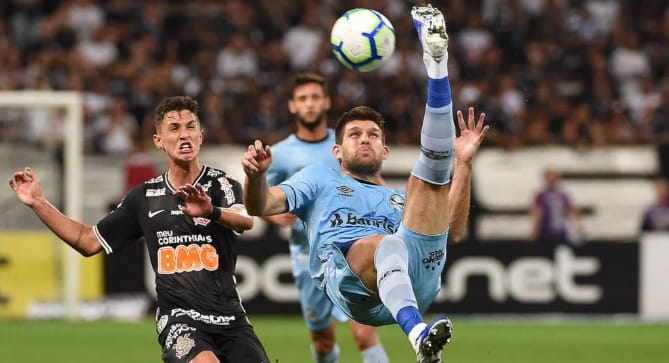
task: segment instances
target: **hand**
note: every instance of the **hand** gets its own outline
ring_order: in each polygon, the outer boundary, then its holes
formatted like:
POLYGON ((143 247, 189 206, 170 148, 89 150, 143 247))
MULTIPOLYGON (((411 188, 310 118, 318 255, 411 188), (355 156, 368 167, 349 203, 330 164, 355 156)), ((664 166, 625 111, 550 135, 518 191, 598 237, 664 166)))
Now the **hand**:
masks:
POLYGON ((259 176, 267 171, 272 161, 271 148, 267 145, 263 145, 260 140, 256 140, 253 145, 249 145, 247 150, 242 157, 242 164, 245 174, 249 177, 255 177, 259 176))
POLYGON ((30 167, 26 167, 23 171, 15 172, 12 178, 9 179, 9 184, 12 189, 17 195, 21 202, 30 207, 33 207, 43 199, 40 180, 30 167))
POLYGON ((174 194, 182 199, 186 203, 181 209, 184 214, 191 217, 205 217, 212 213, 214 207, 209 196, 206 193, 202 185, 198 183, 197 185, 187 184, 180 187, 174 194))
POLYGON ((474 111, 474 107, 469 107, 468 122, 466 125, 461 111, 457 111, 457 116, 460 132, 460 136, 456 138, 455 145, 455 157, 457 161, 467 164, 471 164, 473 158, 477 152, 482 141, 490 128, 487 124, 484 128, 485 113, 480 113, 478 122, 475 123, 474 111))

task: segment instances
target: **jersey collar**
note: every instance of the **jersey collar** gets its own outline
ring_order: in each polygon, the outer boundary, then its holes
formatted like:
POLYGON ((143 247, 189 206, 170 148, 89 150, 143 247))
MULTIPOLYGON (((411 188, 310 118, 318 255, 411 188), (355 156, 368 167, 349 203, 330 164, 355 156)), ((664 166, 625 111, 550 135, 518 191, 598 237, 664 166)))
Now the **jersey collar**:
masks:
MULTIPOLYGON (((192 185, 197 185, 206 173, 208 166, 204 165, 203 166, 200 172, 193 182, 192 181, 192 185)), ((163 178, 167 187, 169 191, 173 194, 176 192, 176 188, 173 187, 170 183, 167 175, 168 171, 164 171, 163 178)))

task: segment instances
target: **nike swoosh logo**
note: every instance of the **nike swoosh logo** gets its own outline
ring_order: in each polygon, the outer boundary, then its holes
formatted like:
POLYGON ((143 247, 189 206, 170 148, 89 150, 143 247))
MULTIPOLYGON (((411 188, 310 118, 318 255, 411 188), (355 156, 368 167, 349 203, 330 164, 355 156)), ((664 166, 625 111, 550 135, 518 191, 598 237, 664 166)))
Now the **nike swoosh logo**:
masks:
POLYGON ((152 218, 158 214, 164 211, 164 210, 160 209, 162 210, 158 210, 154 212, 150 211, 148 213, 148 217, 151 218, 152 218))

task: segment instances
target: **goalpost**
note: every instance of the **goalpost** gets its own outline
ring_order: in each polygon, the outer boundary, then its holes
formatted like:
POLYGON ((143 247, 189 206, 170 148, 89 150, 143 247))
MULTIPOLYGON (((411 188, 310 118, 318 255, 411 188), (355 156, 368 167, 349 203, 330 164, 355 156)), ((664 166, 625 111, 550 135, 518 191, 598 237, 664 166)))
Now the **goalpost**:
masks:
MULTIPOLYGON (((49 107, 65 109, 66 128, 67 134, 64 138, 64 213, 77 220, 82 220, 83 190, 82 172, 83 164, 83 98, 79 92, 69 91, 0 91, 0 107, 22 108, 49 107)), ((64 278, 64 300, 67 318, 73 320, 79 317, 79 304, 80 300, 79 291, 80 269, 77 252, 65 244, 61 246, 65 249, 64 278)))

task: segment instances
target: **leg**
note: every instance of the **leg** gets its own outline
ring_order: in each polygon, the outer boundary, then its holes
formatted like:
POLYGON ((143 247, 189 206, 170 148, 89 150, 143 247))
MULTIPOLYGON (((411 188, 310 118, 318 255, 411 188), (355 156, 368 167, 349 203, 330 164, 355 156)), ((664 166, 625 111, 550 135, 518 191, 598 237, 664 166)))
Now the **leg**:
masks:
POLYGON ((308 267, 300 262, 302 260, 293 257, 293 267, 296 275, 295 278, 300 297, 300 303, 305 323, 309 330, 312 343, 311 350, 314 362, 319 363, 328 363, 337 362, 339 358, 339 349, 335 343, 335 325, 331 315, 333 306, 324 293, 316 285, 309 275, 308 267))
MULTIPOLYGON (((428 4, 427 6, 414 6, 411 13, 423 48, 423 59, 428 73, 428 92, 426 110, 421 132, 421 154, 413 170, 407 186, 406 202, 402 224, 405 228, 419 234, 436 236, 444 233, 448 228, 448 196, 455 142, 455 129, 452 113, 452 106, 447 64, 448 55, 447 51, 448 37, 445 31, 445 22, 442 13, 428 4)), ((428 325, 424 323, 412 291, 413 301, 392 298, 392 294, 397 294, 398 289, 412 288, 411 281, 398 283, 388 291, 381 286, 384 275, 379 266, 379 293, 398 323, 409 338, 416 352, 418 363, 441 363, 441 349, 451 339, 451 321, 447 318, 440 318, 428 325), (393 300, 386 304, 386 299, 393 300)), ((408 256, 399 259, 395 256, 396 266, 390 272, 408 268, 408 256)), ((379 246, 377 258, 380 257, 382 242, 379 246)), ((406 275, 397 281, 410 278, 406 275)), ((401 296, 408 297, 406 293, 402 291, 401 296)), ((399 248, 394 248, 396 255, 399 248)), ((397 237, 398 241, 403 242, 401 238, 397 237)))
POLYGON ((190 362, 188 363, 220 363, 220 362, 213 352, 209 351, 204 351, 197 354, 194 359, 190 360, 190 362))
POLYGON ((220 363, 215 352, 218 352, 215 338, 192 325, 181 323, 175 323, 166 326, 159 336, 159 341, 162 346, 162 358, 165 363, 184 363, 188 362, 197 363, 220 363))
POLYGON ((312 342, 311 349, 312 355, 315 363, 334 363, 339 361, 339 348, 335 342, 335 323, 331 319, 331 323, 323 329, 316 331, 311 330, 310 334, 312 342))
POLYGON ((353 334, 354 340, 363 357, 363 363, 388 363, 389 360, 374 327, 366 325, 350 320, 349 321, 349 326, 353 334))
POLYGON ((243 325, 222 331, 215 335, 217 347, 219 351, 218 355, 222 363, 248 363, 271 362, 265 350, 253 329, 251 325, 243 325))

